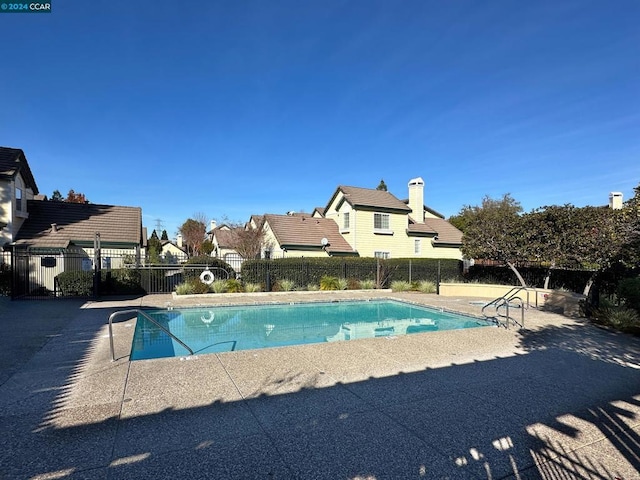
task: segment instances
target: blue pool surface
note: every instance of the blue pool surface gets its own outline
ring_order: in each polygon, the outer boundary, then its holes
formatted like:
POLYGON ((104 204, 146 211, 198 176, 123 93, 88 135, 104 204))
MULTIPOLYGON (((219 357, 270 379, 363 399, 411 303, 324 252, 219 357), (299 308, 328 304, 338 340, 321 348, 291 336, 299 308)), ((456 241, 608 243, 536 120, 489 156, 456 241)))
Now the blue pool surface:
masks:
MULTIPOLYGON (((212 353, 379 337, 397 336, 417 333, 488 326, 489 322, 468 316, 392 300, 376 300, 321 303, 237 306, 160 310, 145 310, 145 313, 162 325, 198 354, 212 353)), ((148 359, 190 355, 179 342, 139 314, 132 344, 131 360, 148 359)))

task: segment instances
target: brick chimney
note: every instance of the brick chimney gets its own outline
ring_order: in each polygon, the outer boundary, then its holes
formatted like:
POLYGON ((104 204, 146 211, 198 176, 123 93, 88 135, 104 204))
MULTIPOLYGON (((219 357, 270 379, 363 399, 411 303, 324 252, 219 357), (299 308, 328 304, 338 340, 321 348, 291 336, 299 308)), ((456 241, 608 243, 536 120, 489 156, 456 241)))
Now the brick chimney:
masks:
POLYGON ((411 217, 418 223, 424 223, 424 180, 420 177, 409 180, 408 184, 409 194, 409 207, 412 211, 411 217))

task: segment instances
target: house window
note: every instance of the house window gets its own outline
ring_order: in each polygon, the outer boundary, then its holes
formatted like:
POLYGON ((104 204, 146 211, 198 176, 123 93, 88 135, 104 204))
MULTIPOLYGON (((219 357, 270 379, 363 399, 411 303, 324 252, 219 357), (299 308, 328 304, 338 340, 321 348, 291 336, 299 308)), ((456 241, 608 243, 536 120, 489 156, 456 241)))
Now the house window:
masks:
POLYGON ((414 254, 420 254, 421 248, 421 244, 420 239, 415 239, 414 242, 414 254))
POLYGON ((393 232, 390 228, 390 214, 382 213, 374 213, 374 233, 379 234, 388 234, 392 236, 393 232))
POLYGON ((374 255, 375 258, 388 259, 390 258, 390 252, 386 251, 376 251, 375 250, 374 255))
POLYGON ((349 230, 350 226, 350 214, 349 212, 345 212, 344 214, 343 212, 343 230, 349 230))
POLYGON ((23 195, 22 190, 21 188, 16 187, 15 191, 16 203, 16 210, 21 212, 22 208, 22 199, 23 195))

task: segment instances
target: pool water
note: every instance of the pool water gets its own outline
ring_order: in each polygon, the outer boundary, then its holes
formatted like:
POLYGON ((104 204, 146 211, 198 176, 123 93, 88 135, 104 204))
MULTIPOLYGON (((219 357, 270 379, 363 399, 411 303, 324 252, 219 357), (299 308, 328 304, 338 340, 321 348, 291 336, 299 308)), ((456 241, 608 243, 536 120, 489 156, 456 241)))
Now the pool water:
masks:
MULTIPOLYGON (((360 301, 217 307, 167 310, 145 310, 145 312, 188 346, 197 354, 256 349, 377 337, 386 337, 427 332, 488 326, 489 322, 463 315, 392 300, 360 301)), ((139 314, 132 344, 131 360, 136 360, 190 355, 188 350, 151 322, 139 314)))

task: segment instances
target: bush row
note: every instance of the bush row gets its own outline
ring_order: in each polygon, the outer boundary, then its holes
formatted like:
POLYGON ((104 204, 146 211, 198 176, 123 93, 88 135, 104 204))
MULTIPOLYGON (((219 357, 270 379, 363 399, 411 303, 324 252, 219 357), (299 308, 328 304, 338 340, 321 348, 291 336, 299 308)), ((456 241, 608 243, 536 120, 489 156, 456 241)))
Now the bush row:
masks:
POLYGON ((459 260, 449 259, 395 259, 381 260, 374 258, 347 258, 332 257, 328 258, 290 258, 270 260, 251 260, 243 262, 242 271, 243 282, 256 283, 266 286, 267 282, 273 287, 280 280, 285 280, 293 281, 296 287, 305 287, 310 284, 320 285, 322 277, 333 277, 350 280, 380 280, 384 288, 388 287, 392 281, 398 280, 402 281, 429 280, 435 282, 437 278, 438 264, 440 264, 441 278, 462 281, 462 264, 459 260))
MULTIPOLYGON (((143 280, 140 271, 133 269, 114 269, 107 271, 102 271, 101 276, 99 289, 101 294, 135 294, 146 293, 141 285, 143 280)), ((57 286, 63 296, 91 296, 93 293, 93 277, 94 273, 91 271, 70 271, 63 272, 56 276, 57 286)))

